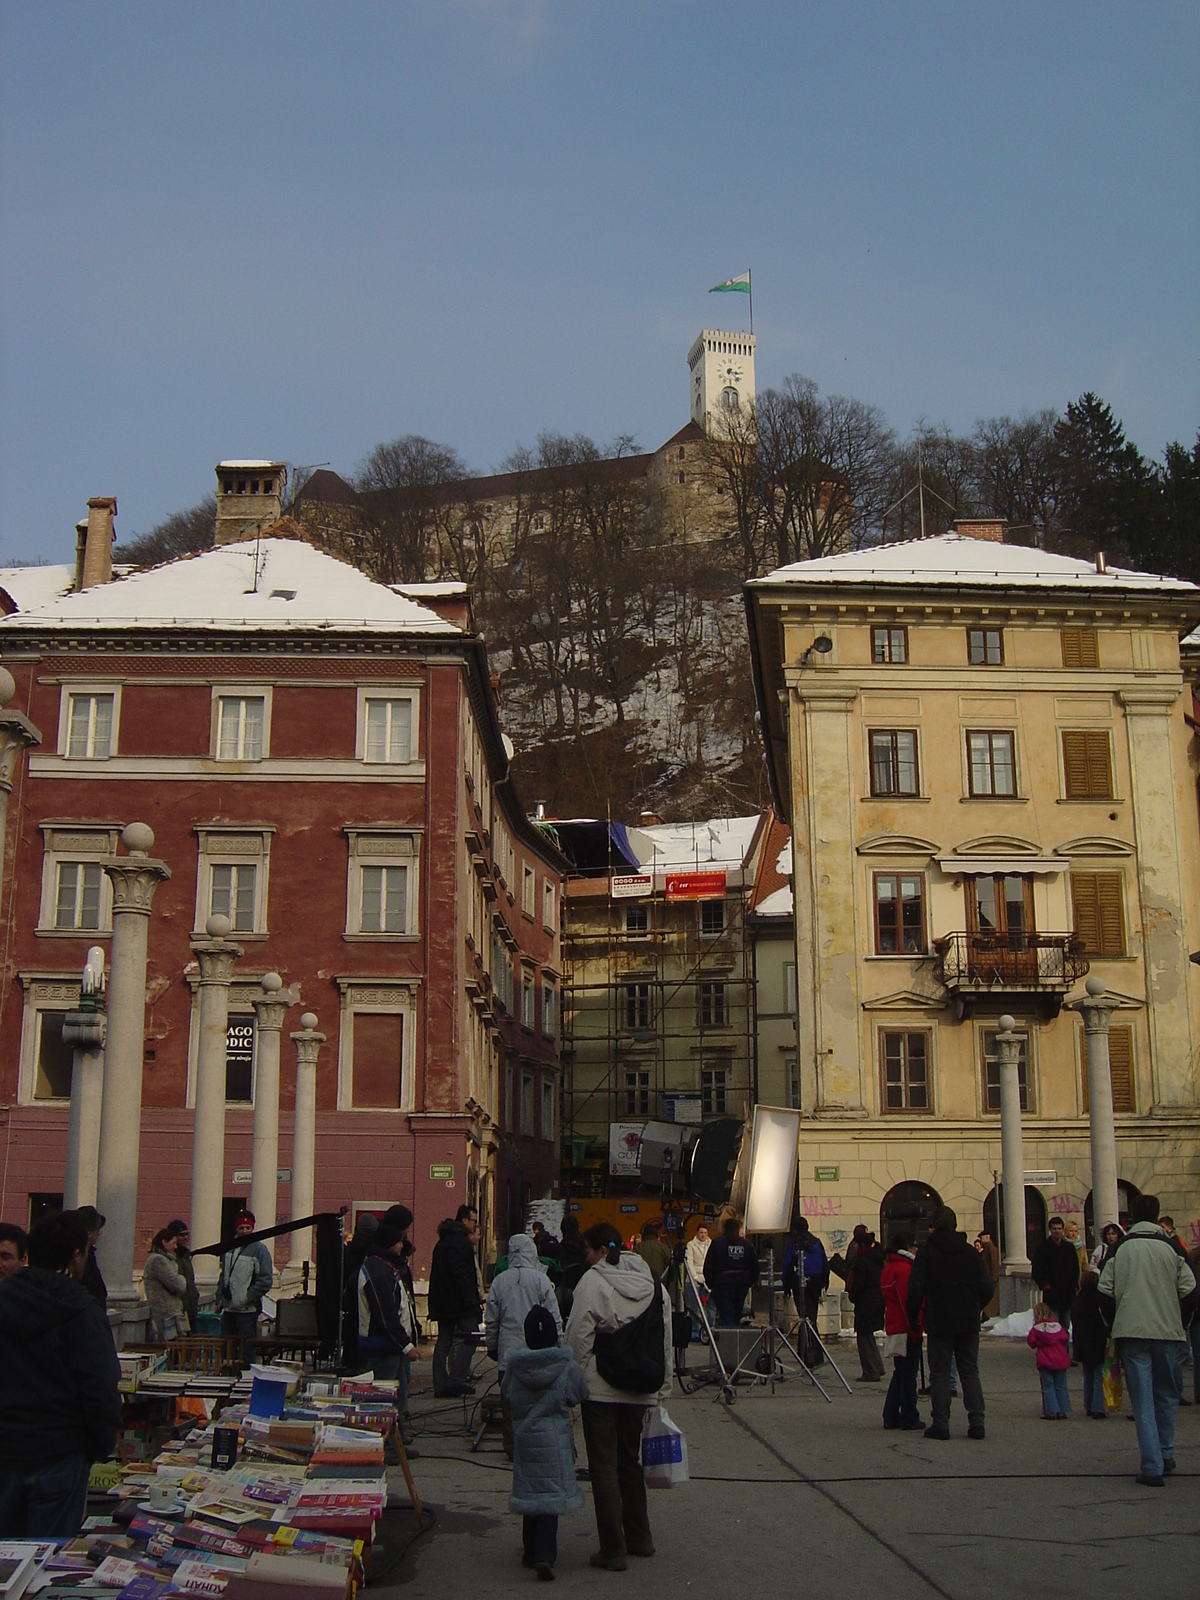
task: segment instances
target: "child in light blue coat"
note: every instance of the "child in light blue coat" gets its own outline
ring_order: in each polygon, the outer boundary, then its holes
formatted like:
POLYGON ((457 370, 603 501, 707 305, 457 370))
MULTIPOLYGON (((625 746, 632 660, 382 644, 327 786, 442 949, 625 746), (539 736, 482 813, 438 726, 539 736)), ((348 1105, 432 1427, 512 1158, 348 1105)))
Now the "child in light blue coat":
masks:
POLYGON ((587 1398, 587 1382, 569 1349, 558 1347, 558 1330, 551 1314, 544 1306, 535 1306, 524 1320, 525 1349, 513 1349, 507 1355, 501 1390, 512 1411, 514 1450, 510 1509, 523 1516, 523 1564, 535 1568, 539 1580, 553 1580, 557 1551, 557 1517, 583 1505, 575 1474, 575 1454, 570 1409, 587 1398))

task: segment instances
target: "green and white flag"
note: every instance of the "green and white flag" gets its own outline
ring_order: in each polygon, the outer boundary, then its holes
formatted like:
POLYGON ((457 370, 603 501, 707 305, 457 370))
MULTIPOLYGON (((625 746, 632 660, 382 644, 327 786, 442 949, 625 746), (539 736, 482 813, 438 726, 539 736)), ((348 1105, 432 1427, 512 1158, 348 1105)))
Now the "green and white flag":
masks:
POLYGON ((751 290, 750 272, 746 271, 713 286, 709 292, 738 292, 750 294, 751 290))

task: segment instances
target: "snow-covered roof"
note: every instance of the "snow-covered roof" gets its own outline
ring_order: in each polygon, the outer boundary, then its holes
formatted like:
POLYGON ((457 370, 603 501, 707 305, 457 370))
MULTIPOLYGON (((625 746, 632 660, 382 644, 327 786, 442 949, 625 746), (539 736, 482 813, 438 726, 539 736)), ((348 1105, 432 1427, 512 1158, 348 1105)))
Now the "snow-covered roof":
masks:
POLYGON ((0 568, 0 586, 11 598, 21 612, 43 605, 65 594, 74 586, 75 567, 62 564, 0 568))
POLYGON ((268 631, 352 630, 376 633, 458 634, 462 631, 428 608, 372 580, 353 567, 299 540, 266 537, 222 546, 93 586, 82 592, 63 592, 74 580, 73 568, 7 569, 19 592, 0 579, 18 605, 18 612, 0 620, 4 633, 55 627, 245 629, 268 631), (69 582, 39 578, 24 585, 25 575, 68 574, 69 582))
POLYGON ((424 582, 397 583, 389 585, 393 592, 415 598, 446 599, 465 598, 470 592, 468 583, 456 581, 428 581, 424 582))
POLYGON ((281 461, 263 460, 223 460, 218 463, 216 470, 260 470, 270 468, 282 468, 287 464, 281 461))
POLYGON ((760 821, 759 815, 737 818, 722 818, 679 824, 657 824, 646 827, 628 827, 627 835, 642 867, 648 870, 734 870, 742 867, 760 821))
POLYGON ((792 887, 788 884, 777 889, 760 901, 754 908, 755 915, 761 917, 791 917, 794 911, 792 887))
POLYGON ((1200 595, 1197 586, 1183 580, 1110 566, 1100 573, 1095 562, 1050 553, 1041 550, 951 533, 928 538, 874 547, 785 565, 747 586, 753 589, 789 585, 868 583, 875 585, 906 585, 991 586, 1124 591, 1138 590, 1200 595))

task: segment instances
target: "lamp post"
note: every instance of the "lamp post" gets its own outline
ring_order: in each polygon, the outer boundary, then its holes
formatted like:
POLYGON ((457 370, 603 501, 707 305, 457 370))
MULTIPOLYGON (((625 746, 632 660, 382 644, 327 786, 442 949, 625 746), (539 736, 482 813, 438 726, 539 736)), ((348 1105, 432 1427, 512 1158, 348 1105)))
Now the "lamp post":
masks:
POLYGON ((1100 977, 1092 976, 1084 984, 1087 998, 1073 1003, 1072 1008, 1081 1014, 1085 1031, 1092 1176, 1093 1223, 1097 1237, 1106 1222, 1117 1222, 1119 1217, 1118 1177, 1109 1047, 1109 1032, 1112 1011, 1117 1007, 1117 1001, 1106 997, 1106 985, 1100 977))

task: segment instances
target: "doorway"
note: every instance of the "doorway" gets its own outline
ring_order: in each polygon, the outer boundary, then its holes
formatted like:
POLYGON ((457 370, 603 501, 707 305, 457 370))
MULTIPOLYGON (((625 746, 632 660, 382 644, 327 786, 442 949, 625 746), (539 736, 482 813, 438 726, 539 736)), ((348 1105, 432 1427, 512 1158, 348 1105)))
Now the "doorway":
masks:
MULTIPOLYGON (((1140 1196, 1141 1192, 1137 1186, 1125 1180, 1117 1180, 1119 1220, 1122 1229, 1127 1229, 1129 1225, 1129 1214, 1132 1201, 1140 1196)), ((1086 1246, 1089 1256, 1098 1242, 1094 1216, 1093 1192, 1089 1190, 1084 1203, 1084 1226, 1086 1246)), ((1104 1218, 1104 1223, 1112 1219, 1104 1218)))
MULTIPOLYGON (((1046 1237, 1047 1220, 1045 1200, 1039 1189, 1029 1186, 1025 1186, 1025 1228, 1026 1234, 1025 1255, 1031 1260, 1037 1247, 1046 1237)), ((997 1191, 995 1187, 988 1193, 983 1206, 983 1231, 988 1232, 994 1241, 998 1241, 1002 1259, 1005 1255, 1005 1243, 1003 1229, 1002 1200, 1003 1188, 1002 1183, 999 1187, 1001 1217, 997 1218, 997 1191)))
POLYGON ((918 1244, 923 1242, 929 1231, 930 1221, 934 1213, 942 1204, 941 1196, 929 1185, 915 1181, 906 1181, 896 1185, 885 1194, 880 1207, 880 1238, 885 1250, 889 1248, 892 1237, 901 1231, 914 1233, 918 1244))

